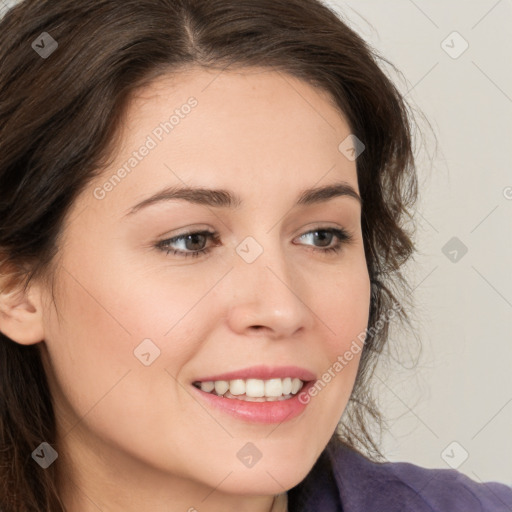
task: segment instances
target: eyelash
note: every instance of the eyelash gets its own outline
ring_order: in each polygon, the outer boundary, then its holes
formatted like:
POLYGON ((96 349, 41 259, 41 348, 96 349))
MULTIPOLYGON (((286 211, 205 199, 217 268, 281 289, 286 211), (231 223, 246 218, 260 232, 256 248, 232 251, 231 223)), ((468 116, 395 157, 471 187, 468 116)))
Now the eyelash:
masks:
MULTIPOLYGON (((214 241, 215 245, 219 245, 220 239, 217 233, 206 230, 201 231, 197 231, 182 234, 176 237, 160 241, 156 246, 160 250, 161 250, 167 254, 172 253, 181 257, 197 257, 208 254, 211 250, 211 248, 207 248, 196 251, 186 252, 170 248, 169 245, 196 235, 206 236, 208 238, 214 241)), ((319 252, 325 254, 338 254, 342 248, 342 245, 346 244, 352 241, 353 237, 346 230, 335 228, 317 228, 300 235, 300 237, 314 233, 325 232, 333 234, 338 238, 338 242, 335 246, 321 249, 312 249, 316 252, 319 252)))

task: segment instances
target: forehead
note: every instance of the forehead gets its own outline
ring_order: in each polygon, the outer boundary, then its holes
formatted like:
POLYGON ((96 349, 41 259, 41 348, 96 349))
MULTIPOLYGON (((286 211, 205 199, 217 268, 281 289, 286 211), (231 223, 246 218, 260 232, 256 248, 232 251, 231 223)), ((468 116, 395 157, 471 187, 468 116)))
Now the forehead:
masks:
POLYGON ((267 143, 274 141, 269 147, 300 139, 307 147, 317 145, 320 137, 326 146, 330 144, 336 149, 340 141, 350 133, 348 123, 332 97, 326 92, 284 72, 265 68, 250 68, 218 70, 190 67, 175 73, 161 76, 148 85, 137 91, 128 107, 124 122, 126 140, 148 133, 151 128, 172 121, 172 139, 178 141, 181 137, 194 135, 198 138, 205 134, 209 136, 201 142, 206 145, 212 137, 218 145, 222 140, 217 134, 224 132, 236 137, 238 145, 242 139, 251 140, 262 137, 267 143), (192 97, 198 103, 191 113, 187 105, 192 97))
POLYGON ((267 69, 250 68, 241 70, 219 71, 191 68, 181 72, 162 76, 137 92, 127 109, 120 137, 121 143, 114 161, 95 185, 100 184, 123 167, 123 179, 109 199, 114 205, 117 201, 124 210, 165 186, 198 186, 236 190, 241 198, 252 196, 255 204, 263 198, 267 203, 274 197, 287 202, 286 195, 277 197, 276 190, 287 191, 296 199, 297 191, 334 182, 345 181, 358 191, 355 162, 348 160, 339 150, 340 143, 350 135, 350 129, 342 114, 327 93, 287 74, 267 69), (138 148, 147 145, 150 140, 151 151, 144 150, 145 156, 136 161, 134 154, 138 148), (131 161, 134 169, 128 168, 131 161))
MULTIPOLYGON (((162 101, 175 95, 179 97, 193 92, 198 96, 212 99, 221 96, 228 95, 235 99, 267 101, 269 107, 274 107, 278 99, 286 104, 291 104, 299 98, 307 103, 318 103, 318 98, 322 98, 323 102, 332 108, 337 109, 335 101, 326 90, 315 86, 284 71, 271 68, 248 66, 236 68, 230 67, 221 69, 215 68, 208 68, 192 65, 182 67, 167 73, 163 72, 132 95, 132 107, 136 108, 142 103, 160 98, 162 101)), ((338 109, 336 116, 343 115, 338 109)), ((224 104, 225 108, 229 109, 230 104, 224 104)))

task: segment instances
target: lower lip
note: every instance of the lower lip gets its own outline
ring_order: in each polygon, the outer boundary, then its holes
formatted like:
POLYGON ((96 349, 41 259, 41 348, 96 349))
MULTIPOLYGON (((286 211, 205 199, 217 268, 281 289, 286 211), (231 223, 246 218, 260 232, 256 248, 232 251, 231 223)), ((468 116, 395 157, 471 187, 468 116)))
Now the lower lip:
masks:
POLYGON ((300 391, 290 399, 265 402, 252 402, 227 398, 202 391, 194 386, 192 386, 195 393, 210 406, 214 408, 219 409, 241 420, 252 423, 273 424, 288 421, 300 415, 305 409, 308 404, 304 404, 299 401, 299 395, 308 391, 314 384, 313 380, 304 385, 300 391))

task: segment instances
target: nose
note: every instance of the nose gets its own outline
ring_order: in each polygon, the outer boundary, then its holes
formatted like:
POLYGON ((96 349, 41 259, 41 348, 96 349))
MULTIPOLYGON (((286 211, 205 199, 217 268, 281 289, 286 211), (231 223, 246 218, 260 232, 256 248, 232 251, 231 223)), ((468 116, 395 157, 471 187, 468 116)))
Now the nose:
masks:
POLYGON ((229 283, 225 283, 229 290, 228 321, 231 329, 238 334, 255 335, 273 339, 290 338, 298 332, 312 328, 314 321, 314 314, 311 308, 312 289, 301 277, 299 269, 288 261, 281 247, 272 248, 266 247, 261 255, 250 264, 236 254, 234 260, 234 268, 230 273, 229 283))

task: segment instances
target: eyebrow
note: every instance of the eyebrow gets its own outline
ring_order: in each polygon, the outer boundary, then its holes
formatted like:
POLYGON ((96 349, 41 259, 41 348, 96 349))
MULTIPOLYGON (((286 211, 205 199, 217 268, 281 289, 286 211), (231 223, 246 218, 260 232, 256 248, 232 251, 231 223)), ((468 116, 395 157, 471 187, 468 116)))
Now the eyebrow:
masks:
MULTIPOLYGON (((128 210, 127 215, 131 215, 151 205, 166 201, 177 200, 184 200, 194 204, 219 208, 228 208, 233 209, 242 205, 243 201, 239 196, 225 189, 212 189, 200 187, 182 187, 170 186, 143 200, 128 210)), ((338 182, 325 186, 312 188, 304 190, 301 192, 296 202, 296 206, 307 206, 322 203, 338 197, 351 197, 357 200, 362 206, 362 199, 353 187, 345 182, 338 182)))

